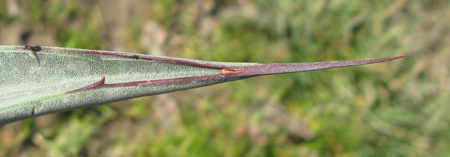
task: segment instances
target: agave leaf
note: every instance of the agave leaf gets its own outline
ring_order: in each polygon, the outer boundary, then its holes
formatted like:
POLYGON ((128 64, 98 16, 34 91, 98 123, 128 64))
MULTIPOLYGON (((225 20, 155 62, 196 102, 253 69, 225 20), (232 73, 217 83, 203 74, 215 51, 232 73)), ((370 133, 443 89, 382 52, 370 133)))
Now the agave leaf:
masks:
POLYGON ((308 71, 340 67, 377 63, 405 57, 405 56, 374 60, 328 62, 306 63, 286 63, 272 64, 215 62, 155 56, 105 51, 48 47, 42 47, 35 45, 25 46, 0 46, 0 125, 24 119, 51 113, 60 112, 77 109, 143 96, 152 95, 193 88, 262 75, 308 71))

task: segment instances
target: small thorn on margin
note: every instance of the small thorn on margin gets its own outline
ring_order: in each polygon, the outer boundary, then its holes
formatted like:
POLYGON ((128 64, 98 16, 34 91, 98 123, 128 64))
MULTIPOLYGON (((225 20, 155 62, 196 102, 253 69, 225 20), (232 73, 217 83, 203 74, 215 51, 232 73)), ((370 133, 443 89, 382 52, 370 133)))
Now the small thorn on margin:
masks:
POLYGON ((31 117, 32 116, 33 117, 36 113, 36 108, 35 105, 32 109, 31 117))
POLYGON ((90 90, 98 88, 100 88, 105 85, 105 76, 103 76, 103 78, 99 81, 87 86, 74 90, 67 92, 65 93, 71 94, 69 93, 74 93, 84 91, 90 90))
POLYGON ((38 45, 27 44, 26 46, 25 44, 25 49, 28 49, 32 51, 37 52, 42 50, 42 47, 38 45))
POLYGON ((42 47, 41 47, 37 45, 33 45, 27 44, 29 45, 25 45, 25 49, 30 50, 32 51, 32 55, 36 60, 39 65, 40 65, 40 60, 38 54, 37 56, 37 52, 42 50, 42 47))

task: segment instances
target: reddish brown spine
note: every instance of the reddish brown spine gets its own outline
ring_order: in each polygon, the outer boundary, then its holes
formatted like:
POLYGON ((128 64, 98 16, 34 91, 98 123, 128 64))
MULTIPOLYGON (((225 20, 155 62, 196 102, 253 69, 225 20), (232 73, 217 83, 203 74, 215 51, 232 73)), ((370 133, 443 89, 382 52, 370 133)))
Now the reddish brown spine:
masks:
POLYGON ((183 84, 195 81, 197 82, 218 81, 223 80, 224 82, 227 80, 232 80, 235 78, 246 78, 255 76, 285 73, 308 71, 341 67, 360 65, 376 63, 383 62, 407 57, 410 55, 405 55, 407 56, 402 56, 382 59, 370 60, 348 61, 325 62, 309 63, 289 63, 267 64, 261 64, 253 66, 243 66, 239 67, 233 66, 225 66, 225 68, 222 68, 222 74, 210 75, 204 76, 190 77, 167 79, 156 80, 140 81, 120 83, 110 84, 104 84, 105 77, 100 81, 91 85, 75 90, 66 93, 72 93, 95 89, 101 88, 120 87, 141 86, 164 85, 183 84))

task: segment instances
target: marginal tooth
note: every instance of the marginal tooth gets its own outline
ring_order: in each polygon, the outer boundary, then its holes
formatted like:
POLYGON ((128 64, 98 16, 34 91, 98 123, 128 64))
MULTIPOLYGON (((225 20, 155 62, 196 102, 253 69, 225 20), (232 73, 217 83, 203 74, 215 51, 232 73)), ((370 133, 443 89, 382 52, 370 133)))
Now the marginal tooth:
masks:
POLYGON ((36 45, 25 45, 25 49, 31 50, 32 51, 30 55, 30 56, 34 57, 38 64, 39 66, 40 64, 40 59, 38 55, 37 56, 37 52, 41 51, 42 49, 40 46, 36 45))
POLYGON ((101 80, 90 85, 74 90, 66 92, 66 93, 71 94, 69 93, 74 93, 78 92, 83 91, 94 89, 100 88, 105 85, 105 76, 103 76, 101 80))

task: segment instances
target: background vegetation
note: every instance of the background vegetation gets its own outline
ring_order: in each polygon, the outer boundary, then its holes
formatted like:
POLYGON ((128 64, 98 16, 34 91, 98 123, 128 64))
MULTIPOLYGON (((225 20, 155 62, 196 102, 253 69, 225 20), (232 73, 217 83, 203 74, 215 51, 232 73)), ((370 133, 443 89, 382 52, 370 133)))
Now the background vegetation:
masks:
POLYGON ((39 45, 109 50, 216 61, 273 63, 278 62, 308 62, 381 58, 412 54, 412 57, 387 63, 357 67, 252 78, 246 80, 155 96, 144 97, 81 110, 50 115, 9 124, 0 128, 0 156, 231 156, 450 156, 450 85, 449 69, 450 47, 450 2, 445 0, 204 0, 0 0, 0 44, 5 45, 35 44, 39 45))

